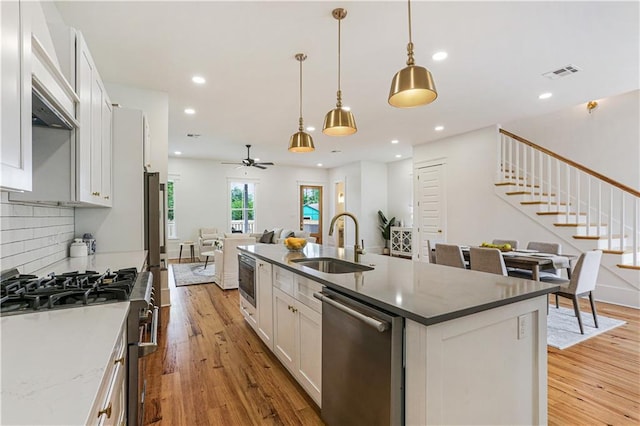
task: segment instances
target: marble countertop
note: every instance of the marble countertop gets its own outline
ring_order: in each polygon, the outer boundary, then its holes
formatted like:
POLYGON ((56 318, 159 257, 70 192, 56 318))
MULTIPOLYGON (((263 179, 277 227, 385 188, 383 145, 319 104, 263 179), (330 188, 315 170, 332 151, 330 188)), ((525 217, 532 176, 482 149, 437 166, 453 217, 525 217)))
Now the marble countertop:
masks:
MULTIPOLYGON (((0 395, 1 403, 0 424, 15 425, 74 425, 87 424, 89 414, 114 347, 129 310, 129 302, 124 302, 29 313, 0 317, 1 355, 1 372, 0 395)), ((147 251, 131 251, 127 252, 100 253, 85 257, 67 258, 34 272, 35 275, 42 276, 52 273, 60 274, 64 272, 94 270, 99 272, 135 267, 140 271, 145 263, 147 251)))
POLYGON ((1 348, 1 385, 0 392, 1 404, 0 425, 87 425, 90 412, 121 328, 126 320, 129 303, 123 302, 102 305, 56 310, 9 316, 0 318, 1 348))
POLYGON ((291 262, 297 258, 331 257, 353 261, 353 251, 308 243, 302 252, 290 252, 282 245, 264 245, 238 246, 239 250, 307 277, 345 294, 388 311, 419 322, 425 325, 431 325, 523 300, 547 294, 558 290, 559 286, 534 281, 444 266, 373 254, 366 254, 360 257, 359 263, 374 267, 372 271, 341 274, 328 274, 291 262))
POLYGON ((43 276, 52 273, 60 274, 65 272, 74 271, 83 272, 87 270, 93 270, 101 273, 109 269, 113 271, 120 269, 134 267, 141 271, 147 256, 147 252, 143 250, 139 251, 118 252, 108 253, 98 253, 84 257, 67 258, 36 271, 32 274, 39 276, 43 276))

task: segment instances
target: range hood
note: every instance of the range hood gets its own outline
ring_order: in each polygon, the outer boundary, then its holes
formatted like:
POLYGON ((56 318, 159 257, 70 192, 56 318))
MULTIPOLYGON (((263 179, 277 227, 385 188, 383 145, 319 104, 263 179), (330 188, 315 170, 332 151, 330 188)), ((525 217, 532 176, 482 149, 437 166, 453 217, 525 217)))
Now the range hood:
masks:
POLYGON ((78 128, 79 124, 75 118, 75 109, 79 99, 72 87, 67 81, 35 35, 32 35, 33 62, 32 67, 32 125, 70 130, 78 128))

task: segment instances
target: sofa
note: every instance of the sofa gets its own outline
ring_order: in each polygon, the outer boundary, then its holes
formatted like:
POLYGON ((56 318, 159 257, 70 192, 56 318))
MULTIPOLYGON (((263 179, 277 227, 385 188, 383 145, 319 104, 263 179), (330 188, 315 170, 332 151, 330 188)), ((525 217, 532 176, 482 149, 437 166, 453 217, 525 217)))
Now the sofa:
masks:
POLYGON ((221 235, 210 245, 204 251, 210 250, 214 247, 214 259, 215 267, 214 282, 224 290, 238 288, 238 252, 237 247, 243 245, 266 244, 282 244, 287 235, 291 232, 299 238, 306 238, 308 242, 316 242, 315 237, 311 237, 308 233, 301 231, 291 231, 280 228, 275 228, 270 231, 259 233, 225 233, 221 235))

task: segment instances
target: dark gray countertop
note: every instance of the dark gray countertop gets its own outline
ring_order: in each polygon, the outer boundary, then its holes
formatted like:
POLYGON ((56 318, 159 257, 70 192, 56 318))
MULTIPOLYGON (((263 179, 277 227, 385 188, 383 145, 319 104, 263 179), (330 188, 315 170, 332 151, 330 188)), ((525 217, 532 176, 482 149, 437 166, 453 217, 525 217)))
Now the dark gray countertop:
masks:
POLYGON ((282 245, 261 244, 237 247, 240 251, 251 254, 258 258, 292 271, 366 303, 427 325, 431 325, 490 309, 558 291, 558 286, 534 281, 420 262, 374 254, 367 254, 360 257, 359 263, 375 267, 372 271, 342 274, 327 274, 290 261, 297 258, 331 257, 353 261, 353 251, 308 243, 303 252, 290 252, 282 245))

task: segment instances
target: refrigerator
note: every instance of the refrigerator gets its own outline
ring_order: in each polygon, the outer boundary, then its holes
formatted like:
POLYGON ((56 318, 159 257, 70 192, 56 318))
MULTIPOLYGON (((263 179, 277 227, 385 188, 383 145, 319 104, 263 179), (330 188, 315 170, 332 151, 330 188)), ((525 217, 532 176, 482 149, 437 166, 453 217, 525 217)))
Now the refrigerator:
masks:
POLYGON ((148 251, 147 266, 153 277, 154 299, 156 306, 162 306, 161 299, 161 270, 163 266, 161 263, 161 254, 166 253, 166 235, 165 231, 166 221, 165 214, 166 210, 165 199, 166 201, 165 184, 160 183, 160 177, 158 172, 144 172, 144 249, 148 251))

